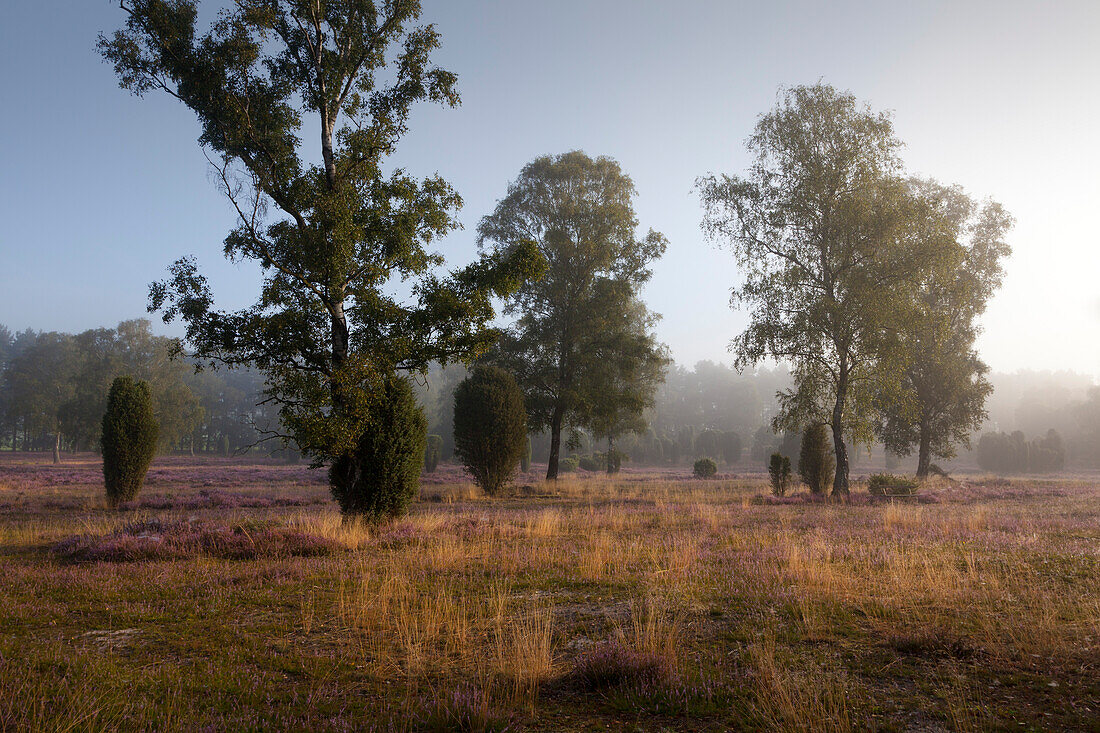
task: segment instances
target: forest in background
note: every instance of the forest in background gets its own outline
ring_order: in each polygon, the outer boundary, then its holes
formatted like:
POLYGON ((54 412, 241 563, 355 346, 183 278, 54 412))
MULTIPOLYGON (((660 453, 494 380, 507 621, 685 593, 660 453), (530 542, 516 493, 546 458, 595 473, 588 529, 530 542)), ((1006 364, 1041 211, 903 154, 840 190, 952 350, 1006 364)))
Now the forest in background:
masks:
MULTIPOLYGON (((161 430, 160 451, 225 455, 254 451, 297 460, 298 452, 277 440, 266 440, 278 414, 263 401, 264 376, 255 369, 196 370, 185 354, 173 359, 177 340, 153 334, 148 320, 139 319, 76 334, 11 330, 0 324, 0 450, 96 451, 107 391, 113 377, 126 373, 150 382, 161 430)), ((783 367, 750 369, 741 374, 728 365, 703 360, 692 367, 671 364, 646 416, 647 431, 622 437, 618 449, 627 456, 627 465, 680 465, 706 454, 724 465, 763 465, 773 450, 797 456, 799 436, 773 434, 770 424, 778 409, 776 393, 791 386, 789 374, 783 367)), ((1049 372, 991 373, 993 392, 987 400, 988 417, 982 430, 973 436, 971 452, 962 451, 957 462, 973 464, 981 436, 1022 434, 1025 444, 1044 440, 1052 429, 1060 437, 1066 467, 1100 467, 1100 390, 1090 376, 1071 371, 1049 372)), ((453 453, 453 390, 468 372, 460 366, 431 369, 415 388, 429 421, 429 433, 441 436, 444 461, 453 453)), ((574 466, 601 450, 589 436, 577 431, 570 448, 574 466)), ((540 433, 531 437, 534 461, 544 462, 550 438, 540 433)), ((878 444, 871 448, 869 460, 907 469, 910 459, 887 460, 878 444)), ((868 461, 867 450, 859 449, 859 459, 868 461)), ((1027 469, 1005 465, 1006 473, 1027 469)))

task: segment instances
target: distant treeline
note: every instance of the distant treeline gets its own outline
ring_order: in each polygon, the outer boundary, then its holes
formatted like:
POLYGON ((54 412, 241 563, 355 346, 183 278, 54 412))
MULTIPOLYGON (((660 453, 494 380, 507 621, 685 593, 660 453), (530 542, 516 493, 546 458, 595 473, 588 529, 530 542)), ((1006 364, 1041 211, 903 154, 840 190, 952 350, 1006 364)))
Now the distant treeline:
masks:
POLYGON ((1028 441, 1023 432, 1017 431, 1011 434, 999 433, 991 433, 983 434, 977 446, 976 455, 978 464, 982 469, 999 473, 1020 473, 1039 472, 1044 473, 1060 471, 1065 467, 1066 453, 1063 441, 1058 432, 1052 429, 1047 432, 1045 437, 1028 441))
MULTIPOLYGON (((657 393, 654 407, 645 414, 650 428, 641 434, 622 436, 617 448, 627 456, 628 465, 684 465, 704 455, 726 465, 739 462, 764 467, 771 453, 777 451, 794 460, 798 456, 800 436, 794 432, 776 436, 769 425, 778 408, 776 393, 791 386, 789 374, 782 368, 758 370, 741 374, 729 366, 702 360, 692 369, 673 364, 657 393)), ((1100 466, 1100 387, 1094 387, 1090 377, 1069 372, 1050 373, 1025 371, 1009 374, 995 373, 989 378, 995 389, 988 402, 989 416, 982 430, 972 437, 972 452, 963 451, 960 460, 992 471, 1015 472, 1055 470, 1045 456, 1052 437, 1047 434, 1053 429, 1065 464, 1080 467, 1100 466), (983 465, 978 449, 985 435, 1006 430, 1035 437, 1032 464, 1043 468, 1018 468, 1012 461, 983 465)), ((444 461, 452 455, 453 388, 466 374, 460 366, 443 370, 435 369, 421 382, 419 394, 429 420, 429 431, 440 436, 444 461)), ((579 458, 592 455, 599 459, 600 448, 587 434, 575 433, 570 452, 579 458)), ((883 455, 882 446, 873 446, 871 460, 880 461, 890 470, 907 468, 906 459, 883 455)), ((549 449, 549 436, 535 435, 532 440, 534 460, 543 461, 549 449)), ((1028 437, 1012 437, 1028 443, 1028 437)))
MULTIPOLYGON (((111 380, 125 373, 151 383, 156 414, 161 426, 161 450, 225 455, 247 449, 293 456, 279 441, 261 443, 262 431, 278 424, 273 410, 262 404, 263 375, 255 370, 205 370, 197 373, 186 358, 171 359, 176 340, 152 334, 148 320, 134 320, 77 334, 25 331, 14 333, 0 324, 0 448, 8 450, 98 450, 100 425, 111 380)), ((685 465, 705 455, 726 466, 739 463, 763 466, 773 450, 797 458, 799 435, 773 435, 769 424, 778 409, 775 393, 791 385, 785 369, 759 369, 741 374, 729 366, 702 360, 693 369, 672 365, 647 417, 647 431, 623 436, 616 445, 629 465, 685 465)), ((1049 471, 1066 466, 1100 466, 1100 387, 1093 386, 1091 378, 1073 373, 1022 372, 990 375, 994 390, 988 401, 989 418, 981 434, 974 436, 972 460, 985 470, 1004 472, 1049 471)), ((453 453, 453 390, 467 373, 460 366, 433 370, 419 381, 418 396, 429 419, 429 431, 441 437, 441 459, 450 460, 453 453)), ((584 432, 574 431, 569 454, 599 457, 601 448, 584 432)), ((533 435, 533 460, 544 461, 549 449, 548 435, 533 435)), ((877 445, 871 455, 882 455, 877 445)))
MULTIPOLYGON (((15 334, 0 324, 0 449, 61 452, 99 449, 101 426, 111 382, 118 376, 128 375, 150 383, 162 452, 181 451, 227 455, 254 446, 262 435, 257 430, 275 424, 275 416, 261 404, 262 374, 249 370, 207 370, 197 373, 187 358, 172 358, 179 344, 173 339, 152 334, 148 320, 134 320, 121 322, 116 328, 93 329, 77 334, 26 330, 15 334)), ((282 447, 269 444, 264 451, 282 447)))

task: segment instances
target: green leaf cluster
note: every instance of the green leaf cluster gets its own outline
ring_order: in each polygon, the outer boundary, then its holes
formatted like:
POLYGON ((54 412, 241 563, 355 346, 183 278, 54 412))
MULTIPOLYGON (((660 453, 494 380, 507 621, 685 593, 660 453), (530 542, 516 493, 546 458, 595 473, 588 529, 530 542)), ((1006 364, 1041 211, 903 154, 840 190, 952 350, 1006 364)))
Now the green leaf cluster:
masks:
POLYGON ((454 426, 455 454, 473 477, 476 484, 491 496, 498 494, 510 481, 528 448, 527 422, 523 394, 513 377, 503 369, 493 366, 477 366, 457 388, 454 395, 454 426))
POLYGON ((113 64, 121 85, 139 96, 156 90, 175 97, 195 114, 202 130, 199 141, 238 220, 223 242, 227 258, 257 262, 265 274, 259 296, 253 306, 235 311, 216 310, 209 285, 191 258, 180 258, 166 279, 150 286, 149 309, 186 322, 186 341, 201 362, 255 366, 266 372, 266 397, 279 407, 283 431, 270 436, 294 443, 317 464, 356 456, 373 419, 372 408, 386 404, 395 372, 424 372, 430 363, 475 359, 495 342, 493 297, 507 295, 543 266, 534 247, 519 245, 504 258, 486 257, 464 269, 440 273, 443 257, 429 248, 458 225, 459 194, 439 175, 418 178, 389 162, 418 103, 458 105, 455 74, 431 63, 441 38, 432 26, 419 24, 420 4, 417 0, 316 2, 304 0, 238 0, 205 30, 199 30, 197 0, 123 0, 126 27, 99 41, 100 53, 113 64))
POLYGON ((113 381, 107 399, 106 411, 102 419, 103 472, 107 499, 111 508, 135 499, 139 492, 157 447, 158 439, 158 424, 153 413, 152 396, 149 384, 143 381, 135 381, 131 376, 120 376, 113 381))
POLYGON ((610 439, 624 431, 645 429, 641 417, 662 377, 668 359, 650 331, 654 318, 637 298, 638 289, 651 277, 650 264, 662 255, 668 243, 663 235, 651 230, 639 238, 633 205, 634 185, 615 160, 574 151, 560 155, 539 157, 524 167, 492 214, 483 218, 478 228, 479 243, 495 257, 509 258, 522 247, 534 245, 547 265, 541 278, 529 280, 506 301, 505 313, 517 317, 513 326, 505 332, 493 358, 514 374, 525 394, 530 428, 552 434, 547 478, 557 477, 561 430, 585 428, 610 439))
POLYGON ((382 520, 403 515, 417 494, 426 446, 427 424, 407 378, 394 376, 385 381, 381 390, 372 394, 375 401, 370 410, 372 418, 358 437, 354 452, 337 457, 329 467, 329 479, 332 492, 343 514, 365 516, 373 519, 382 520))

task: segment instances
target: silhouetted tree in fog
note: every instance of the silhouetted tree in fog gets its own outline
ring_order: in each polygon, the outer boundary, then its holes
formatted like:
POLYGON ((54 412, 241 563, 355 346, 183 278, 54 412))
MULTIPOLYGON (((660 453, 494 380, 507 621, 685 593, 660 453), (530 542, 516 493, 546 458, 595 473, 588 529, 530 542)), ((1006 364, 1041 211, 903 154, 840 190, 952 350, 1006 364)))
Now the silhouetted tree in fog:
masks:
POLYGON ((607 440, 606 469, 609 474, 618 471, 622 457, 615 447, 616 439, 626 433, 641 433, 648 427, 644 411, 653 406, 656 390, 663 379, 665 369, 669 361, 664 347, 658 344, 651 330, 654 320, 642 303, 632 296, 625 284, 606 281, 600 285, 606 292, 596 297, 604 301, 604 307, 595 307, 594 320, 590 322, 590 338, 585 348, 600 366, 581 374, 581 387, 578 391, 583 401, 578 421, 597 439, 607 440))

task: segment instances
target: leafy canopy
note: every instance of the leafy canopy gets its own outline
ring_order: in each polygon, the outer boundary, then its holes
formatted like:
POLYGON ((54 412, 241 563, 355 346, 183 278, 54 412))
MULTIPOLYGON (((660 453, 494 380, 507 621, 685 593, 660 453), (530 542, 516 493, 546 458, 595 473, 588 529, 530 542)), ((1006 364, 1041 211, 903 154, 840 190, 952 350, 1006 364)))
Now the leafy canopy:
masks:
MULTIPOLYGON (((636 292, 651 277, 650 263, 662 255, 668 243, 664 236, 652 230, 640 238, 637 234, 638 222, 633 209, 634 185, 615 160, 605 157, 592 158, 579 150, 560 155, 539 157, 524 167, 492 214, 483 218, 478 228, 479 243, 495 257, 511 257, 522 247, 533 242, 547 263, 544 277, 529 281, 506 301, 505 314, 519 317, 500 343, 499 360, 515 375, 525 394, 530 428, 552 432, 548 479, 557 475, 557 448, 563 426, 582 427, 594 372, 606 368, 607 349, 596 344, 602 338, 600 322, 631 324, 636 292)), ((621 326, 620 335, 626 340, 634 326, 621 326)), ((649 342, 650 354, 657 347, 649 342)))
POLYGON ((894 367, 880 359, 883 336, 893 328, 929 258, 928 247, 934 238, 919 230, 927 221, 920 201, 911 196, 901 170, 900 147, 888 114, 874 112, 850 95, 822 84, 784 89, 775 108, 760 119, 747 145, 753 161, 746 177, 709 175, 696 181, 704 208, 703 232, 732 249, 744 279, 733 291, 732 304, 749 308, 749 327, 731 343, 739 368, 769 357, 791 363, 795 387, 780 395, 781 408, 773 427, 799 430, 815 421, 832 426, 837 462, 834 493, 848 493, 848 465, 843 436, 870 443, 875 425, 874 398, 899 381, 894 367))
POLYGON ((883 414, 880 436, 886 448, 898 455, 909 455, 915 446, 919 453, 917 476, 923 478, 929 471, 931 457, 950 458, 955 455, 955 444, 970 445, 970 432, 979 429, 986 416, 985 401, 993 389, 986 377, 988 369, 976 353, 975 342, 980 330, 977 320, 1003 278, 1002 260, 1011 252, 1005 238, 1013 220, 1000 204, 989 200, 979 205, 957 186, 948 187, 931 180, 910 181, 913 195, 924 201, 938 225, 934 228, 947 234, 937 239, 936 256, 918 284, 901 327, 894 332, 894 357, 900 364, 901 385, 880 401, 883 414))
POLYGON ((225 238, 226 257, 257 261, 265 273, 260 295, 253 307, 231 312, 216 310, 208 284, 189 257, 175 262, 168 280, 151 285, 149 309, 162 311, 166 322, 180 316, 187 323, 187 341, 201 360, 233 366, 253 364, 267 372, 267 396, 280 406, 285 435, 318 460, 351 453, 369 421, 371 404, 394 370, 424 370, 431 361, 469 360, 493 344, 491 295, 506 295, 539 268, 533 248, 518 246, 507 260, 486 258, 462 270, 437 275, 443 258, 428 247, 455 226, 460 197, 440 175, 419 179, 386 163, 407 130, 411 111, 418 102, 457 106, 456 75, 430 62, 441 40, 431 25, 417 25, 421 7, 417 0, 339 0, 238 0, 204 31, 197 29, 197 0, 121 0, 127 26, 98 42, 102 55, 113 64, 122 86, 139 95, 155 90, 171 94, 196 114, 202 130, 199 142, 213 166, 222 189, 238 215, 237 225, 225 238), (318 146, 306 143, 306 135, 317 135, 318 146))

